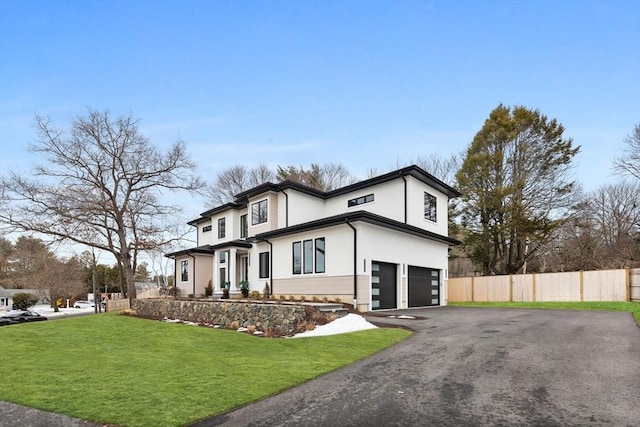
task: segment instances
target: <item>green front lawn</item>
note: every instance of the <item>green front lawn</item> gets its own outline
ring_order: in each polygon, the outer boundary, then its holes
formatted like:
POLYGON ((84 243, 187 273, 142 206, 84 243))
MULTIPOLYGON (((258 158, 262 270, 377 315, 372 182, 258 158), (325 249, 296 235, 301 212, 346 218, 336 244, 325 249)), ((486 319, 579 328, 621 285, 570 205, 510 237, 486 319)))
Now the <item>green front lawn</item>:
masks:
POLYGON ((259 338, 231 331, 160 322, 111 314, 96 315, 4 327, 0 328, 0 399, 102 423, 131 426, 177 426, 223 412, 286 389, 365 357, 407 338, 411 333, 401 329, 376 329, 340 335, 299 339, 279 339, 259 338))
POLYGON ((626 311, 632 313, 637 323, 640 325, 640 302, 449 302, 448 305, 455 306, 472 306, 495 307, 539 308, 562 309, 589 310, 620 311, 626 311))

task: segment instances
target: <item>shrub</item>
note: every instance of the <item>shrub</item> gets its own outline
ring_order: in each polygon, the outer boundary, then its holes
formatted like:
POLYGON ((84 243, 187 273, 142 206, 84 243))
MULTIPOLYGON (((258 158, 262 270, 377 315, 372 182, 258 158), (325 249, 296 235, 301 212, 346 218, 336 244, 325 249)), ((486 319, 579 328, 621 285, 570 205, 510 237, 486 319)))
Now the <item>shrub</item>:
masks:
POLYGON ((327 303, 329 300, 327 296, 325 296, 322 298, 323 302, 327 303))
POLYGON ((284 301, 286 300, 286 296, 284 295, 280 295, 279 297, 280 301, 284 301))
POLYGON ((291 295, 289 295, 288 300, 291 301, 295 301, 295 296, 291 295))
POLYGON ((241 326, 240 325, 238 321, 233 321, 230 326, 232 330, 233 329, 237 329, 241 326))
POLYGON ((265 286, 263 289, 263 294, 262 296, 265 300, 269 298, 270 294, 270 288, 267 281, 266 283, 265 281, 265 286))
POLYGON ((229 291, 228 287, 225 286, 222 290, 222 299, 229 299, 229 291))
POLYGON ((260 297, 260 292, 256 290, 252 290, 249 295, 251 299, 259 299, 260 297))
POLYGON ((300 299, 300 301, 304 302, 306 300, 306 296, 302 295, 301 295, 299 299, 300 299))
POLYGON ((342 301, 342 299, 338 297, 339 298, 335 298, 335 302, 337 303, 341 303, 342 301))
POLYGON ((276 300, 276 296, 273 294, 268 298, 272 301, 275 301, 276 300))
POLYGON ((247 328, 247 332, 251 334, 253 334, 256 330, 256 326, 254 325, 248 325, 247 328))
POLYGON ((20 310, 26 310, 30 307, 34 306, 38 302, 39 298, 36 295, 29 293, 20 292, 13 295, 13 304, 20 310))
POLYGON ((317 296, 313 296, 312 299, 313 302, 319 302, 319 298, 317 296))
POLYGON ((213 291, 212 280, 210 279, 205 289, 205 297, 210 297, 213 295, 213 291))

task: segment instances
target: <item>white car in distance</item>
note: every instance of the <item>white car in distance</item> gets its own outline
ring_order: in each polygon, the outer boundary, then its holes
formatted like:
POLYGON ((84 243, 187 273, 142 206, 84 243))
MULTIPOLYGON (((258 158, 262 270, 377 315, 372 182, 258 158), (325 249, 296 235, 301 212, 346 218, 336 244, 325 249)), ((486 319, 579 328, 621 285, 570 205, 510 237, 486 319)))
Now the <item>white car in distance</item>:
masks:
POLYGON ((74 305, 74 308, 91 308, 95 307, 95 303, 90 301, 85 301, 79 300, 81 301, 76 301, 74 305))

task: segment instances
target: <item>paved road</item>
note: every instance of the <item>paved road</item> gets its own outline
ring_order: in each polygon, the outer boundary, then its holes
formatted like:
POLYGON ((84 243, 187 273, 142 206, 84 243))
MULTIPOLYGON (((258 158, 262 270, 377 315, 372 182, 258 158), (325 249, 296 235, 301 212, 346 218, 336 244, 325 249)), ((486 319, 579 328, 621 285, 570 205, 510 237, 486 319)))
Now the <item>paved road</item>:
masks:
POLYGON ((640 426, 640 330, 629 313, 613 312, 448 307, 435 309, 398 311, 394 313, 424 316, 424 320, 383 320, 408 325, 417 332, 411 339, 367 359, 280 394, 226 414, 203 421, 197 426, 469 426, 481 425, 580 426, 590 425, 640 426))

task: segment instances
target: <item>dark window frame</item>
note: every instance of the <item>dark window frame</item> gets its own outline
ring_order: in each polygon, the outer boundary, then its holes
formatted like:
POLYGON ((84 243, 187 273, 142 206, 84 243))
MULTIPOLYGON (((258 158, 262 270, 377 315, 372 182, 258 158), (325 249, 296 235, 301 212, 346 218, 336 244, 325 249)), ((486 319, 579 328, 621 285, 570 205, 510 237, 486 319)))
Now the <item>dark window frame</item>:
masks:
POLYGON ((248 237, 248 214, 246 214, 240 216, 240 238, 244 238, 248 237))
POLYGON ((302 249, 303 255, 302 259, 303 269, 303 274, 309 274, 313 273, 314 259, 314 250, 313 239, 307 239, 302 242, 302 249))
POLYGON ((212 230, 212 225, 207 225, 209 226, 205 226, 202 228, 202 232, 204 232, 202 233, 209 232, 212 230))
POLYGON ((424 219, 434 222, 437 222, 437 197, 427 192, 424 192, 424 219))
POLYGON ((223 217, 218 219, 218 239, 224 239, 226 236, 226 217, 223 217))
POLYGON ((321 238, 316 238, 314 242, 314 269, 315 273, 326 273, 326 242, 324 237, 321 238), (319 248, 318 242, 322 242, 321 248, 319 248))
POLYGON ((297 275, 302 274, 302 241, 296 241, 292 243, 292 264, 293 262, 292 274, 297 275))
POLYGON ((259 278, 262 279, 269 278, 270 276, 270 269, 269 260, 270 256, 269 252, 260 252, 259 255, 259 278))
POLYGON ((188 260, 182 260, 181 263, 181 282, 186 282, 189 280, 188 275, 189 277, 188 270, 189 266, 188 268, 189 263, 188 260))
POLYGON ((374 193, 372 193, 367 195, 355 198, 348 200, 348 207, 352 207, 364 204, 373 202, 375 200, 374 195, 374 193))
POLYGON ((253 226, 269 222, 268 221, 268 199, 264 199, 259 201, 252 204, 251 207, 251 222, 253 226))

